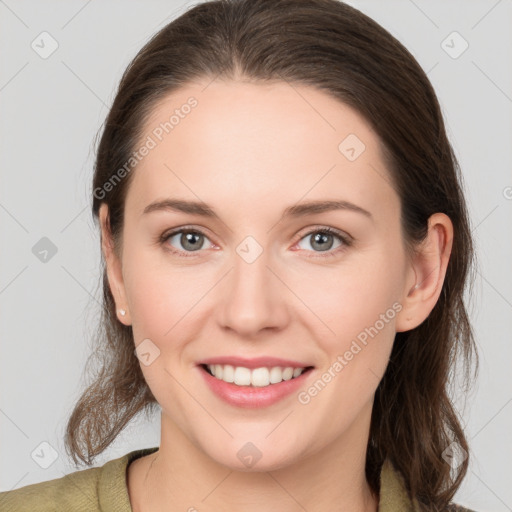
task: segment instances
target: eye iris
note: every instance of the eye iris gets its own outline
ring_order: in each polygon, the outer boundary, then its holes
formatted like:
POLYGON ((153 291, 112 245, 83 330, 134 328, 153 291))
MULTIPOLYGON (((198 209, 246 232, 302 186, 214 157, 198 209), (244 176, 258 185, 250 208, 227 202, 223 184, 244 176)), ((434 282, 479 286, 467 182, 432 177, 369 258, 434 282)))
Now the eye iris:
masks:
POLYGON ((193 251, 200 249, 202 246, 202 235, 198 233, 190 232, 184 232, 180 238, 180 242, 185 249, 193 251), (201 244, 197 245, 197 239, 201 240, 201 244), (194 238, 195 240, 195 246, 194 243, 194 238))
MULTIPOLYGON (((197 251, 202 248, 205 236, 198 232, 192 231, 181 231, 180 243, 186 251, 197 251)), ((316 249, 323 252, 328 251, 333 247, 333 241, 334 235, 327 231, 318 231, 308 236, 312 237, 311 246, 316 249)))
POLYGON ((312 245, 315 249, 315 244, 320 243, 319 250, 322 251, 328 250, 332 247, 333 243, 333 239, 332 241, 333 236, 331 234, 325 233, 319 232, 321 233, 316 233, 313 237, 312 245), (325 244, 325 241, 330 239, 330 243, 325 244))

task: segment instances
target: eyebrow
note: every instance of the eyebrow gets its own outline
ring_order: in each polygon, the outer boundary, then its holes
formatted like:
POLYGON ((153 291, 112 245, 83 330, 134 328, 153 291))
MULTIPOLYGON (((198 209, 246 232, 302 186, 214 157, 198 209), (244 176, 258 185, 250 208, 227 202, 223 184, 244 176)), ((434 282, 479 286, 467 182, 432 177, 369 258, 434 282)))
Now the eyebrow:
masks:
MULTIPOLYGON (((357 212, 373 220, 372 214, 363 208, 350 202, 343 200, 321 200, 319 201, 310 201, 297 204, 286 208, 283 213, 282 218, 294 217, 299 217, 331 211, 342 210, 357 212)), ((167 198, 167 199, 156 201, 146 206, 142 214, 143 215, 156 211, 174 211, 211 218, 220 219, 212 207, 205 203, 201 202, 167 198)))

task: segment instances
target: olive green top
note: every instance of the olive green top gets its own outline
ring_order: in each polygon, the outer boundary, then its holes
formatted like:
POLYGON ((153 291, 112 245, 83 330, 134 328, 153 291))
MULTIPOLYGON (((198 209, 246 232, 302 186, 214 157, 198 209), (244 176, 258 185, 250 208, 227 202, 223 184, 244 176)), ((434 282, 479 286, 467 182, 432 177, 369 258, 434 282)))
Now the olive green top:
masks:
MULTIPOLYGON (((127 467, 133 460, 157 451, 159 447, 151 447, 130 452, 119 458, 110 461, 101 466, 77 471, 57 479, 29 485, 13 490, 0 493, 0 512, 132 512, 126 481, 127 467)), ((417 512, 419 509, 416 501, 412 502, 409 498, 400 473, 396 471, 390 462, 386 459, 381 470, 380 483, 379 512, 417 512)), ((457 505, 453 505, 452 511, 474 512, 457 505)))

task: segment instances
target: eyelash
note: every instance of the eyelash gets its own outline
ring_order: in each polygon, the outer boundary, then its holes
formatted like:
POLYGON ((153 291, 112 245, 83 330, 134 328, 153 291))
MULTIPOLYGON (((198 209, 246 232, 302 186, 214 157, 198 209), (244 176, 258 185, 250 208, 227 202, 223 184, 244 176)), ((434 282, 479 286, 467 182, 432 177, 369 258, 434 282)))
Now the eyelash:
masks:
MULTIPOLYGON (((304 234, 294 242, 294 245, 308 236, 319 233, 324 234, 333 235, 339 239, 343 244, 333 250, 323 251, 312 251, 319 253, 315 256, 307 256, 314 258, 327 258, 335 256, 352 245, 353 241, 352 238, 333 228, 328 227, 324 228, 316 228, 304 234)), ((173 236, 180 233, 189 233, 201 235, 208 239, 206 234, 199 230, 185 227, 181 227, 181 228, 166 232, 160 236, 159 241, 161 245, 165 245, 165 249, 174 254, 178 254, 182 257, 195 257, 194 252, 202 252, 201 250, 197 251, 184 251, 178 250, 165 243, 173 236)))

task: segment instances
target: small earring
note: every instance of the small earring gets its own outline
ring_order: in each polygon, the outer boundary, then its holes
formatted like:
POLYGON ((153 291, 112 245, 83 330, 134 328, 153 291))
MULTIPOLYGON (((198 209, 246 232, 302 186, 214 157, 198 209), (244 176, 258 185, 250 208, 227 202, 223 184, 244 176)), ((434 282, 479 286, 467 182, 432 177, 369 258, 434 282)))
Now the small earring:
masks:
POLYGON ((122 316, 125 316, 126 315, 126 311, 124 309, 120 309, 119 311, 122 316))

